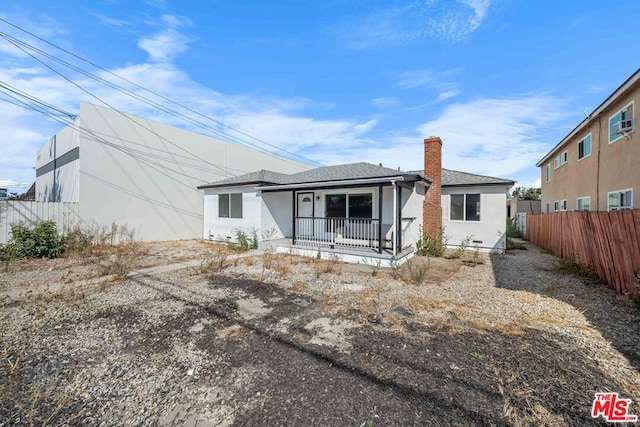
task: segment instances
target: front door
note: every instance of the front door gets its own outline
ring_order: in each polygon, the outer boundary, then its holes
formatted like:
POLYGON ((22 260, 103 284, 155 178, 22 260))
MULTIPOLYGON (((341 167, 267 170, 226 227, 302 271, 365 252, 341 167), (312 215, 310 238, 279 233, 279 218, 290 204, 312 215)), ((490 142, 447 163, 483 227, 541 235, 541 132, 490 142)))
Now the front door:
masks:
POLYGON ((314 192, 297 193, 297 216, 296 233, 298 237, 310 237, 314 235, 314 230, 315 226, 314 221, 314 192))

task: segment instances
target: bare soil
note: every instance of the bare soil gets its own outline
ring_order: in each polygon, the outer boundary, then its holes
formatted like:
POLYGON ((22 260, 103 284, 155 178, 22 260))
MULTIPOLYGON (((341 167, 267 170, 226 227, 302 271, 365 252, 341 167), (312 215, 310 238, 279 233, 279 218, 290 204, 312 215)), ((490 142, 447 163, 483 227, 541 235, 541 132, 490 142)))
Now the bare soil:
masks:
MULTIPOLYGON (((397 273, 389 270, 373 273, 363 266, 336 264, 331 268, 291 256, 260 257, 229 263, 222 272, 204 274, 189 269, 111 283, 107 286, 39 294, 27 299, 4 301, 0 313, 0 424, 109 425, 449 425, 603 425, 589 416, 595 391, 611 390, 634 400, 636 414, 640 400, 640 334, 635 327, 640 319, 639 308, 600 285, 567 272, 557 260, 528 245, 529 251, 482 259, 484 263, 473 267, 456 260, 430 260, 428 276, 422 285, 394 279, 397 273)), ((0 276, 0 280, 11 281, 16 272, 0 276)))

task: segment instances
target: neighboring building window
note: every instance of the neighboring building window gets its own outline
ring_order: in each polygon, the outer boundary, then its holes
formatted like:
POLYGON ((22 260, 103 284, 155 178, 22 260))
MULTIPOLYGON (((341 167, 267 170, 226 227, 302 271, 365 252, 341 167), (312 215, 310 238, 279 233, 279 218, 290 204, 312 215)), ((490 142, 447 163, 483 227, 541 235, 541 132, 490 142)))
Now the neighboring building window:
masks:
POLYGON ((219 218, 242 218, 242 193, 232 193, 228 194, 218 194, 219 206, 219 218))
POLYGON ((577 198, 577 210, 582 211, 589 211, 590 209, 590 196, 586 196, 586 197, 577 198))
POLYGON ((559 156, 554 159, 554 169, 556 169, 560 167, 560 156, 559 156))
POLYGON ((633 114, 634 108, 634 104, 635 103, 631 102, 615 114, 609 118, 609 143, 612 143, 623 137, 622 136, 621 132, 616 132, 616 127, 626 132, 630 132, 633 130, 634 120, 633 114))
POLYGON ((608 210, 631 209, 633 206, 633 189, 627 189, 623 190, 611 192, 608 193, 608 210))
POLYGON ((567 200, 565 199, 560 201, 560 210, 565 211, 567 210, 567 200))
POLYGON ((550 204, 548 201, 546 204, 546 213, 550 213, 550 204))
POLYGON ((554 211, 558 211, 559 209, 559 201, 554 201, 554 211))
POLYGON ((550 175, 551 165, 549 164, 547 164, 546 169, 546 182, 550 182, 550 175))
POLYGON ((568 152, 566 151, 562 153, 560 157, 561 161, 560 160, 561 164, 562 165, 566 163, 567 163, 568 157, 568 152))
POLYGON ((480 221, 480 194, 456 194, 450 196, 450 220, 467 221, 480 221))
POLYGON ((591 155, 592 149, 592 135, 588 134, 584 139, 578 142, 578 160, 580 160, 591 155))

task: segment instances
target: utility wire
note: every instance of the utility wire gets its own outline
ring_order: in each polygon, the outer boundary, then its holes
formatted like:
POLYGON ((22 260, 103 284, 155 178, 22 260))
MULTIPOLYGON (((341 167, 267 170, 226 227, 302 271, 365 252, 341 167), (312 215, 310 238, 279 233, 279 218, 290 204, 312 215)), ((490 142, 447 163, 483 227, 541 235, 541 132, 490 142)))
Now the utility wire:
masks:
POLYGON ((226 171, 220 166, 212 163, 198 156, 186 149, 173 142, 137 121, 132 119, 132 118, 114 107, 96 95, 87 90, 48 64, 41 60, 18 44, 7 38, 5 38, 3 34, 0 35, 19 49, 50 70, 85 93, 112 109, 139 126, 158 137, 181 150, 182 150, 210 165, 221 170, 226 173, 226 171))
MULTIPOLYGON (((66 117, 73 118, 74 116, 55 106, 35 97, 25 93, 4 82, 0 81, 0 87, 10 92, 5 94, 18 102, 13 102, 6 99, 2 99, 3 101, 37 112, 44 114, 51 118, 51 114, 37 107, 45 107, 58 112, 63 112, 66 117), (32 103, 32 105, 18 98, 23 98, 32 103)), ((140 150, 135 149, 128 147, 119 146, 121 150, 126 150, 132 153, 138 153, 139 156, 154 157, 159 160, 162 160, 176 164, 177 166, 184 165, 190 168, 212 173, 223 176, 227 176, 227 173, 217 173, 208 168, 184 161, 180 162, 174 159, 169 159, 165 157, 140 150)), ((89 133, 92 138, 100 141, 104 141, 112 144, 93 130, 89 130, 78 128, 82 130, 85 134, 89 133)), ((180 157, 187 160, 190 158, 166 151, 164 153, 180 157)), ((142 144, 124 140, 137 146, 142 144)), ((55 120, 64 125, 69 125, 69 123, 55 120)), ((241 173, 248 173, 246 171, 235 169, 241 173)), ((192 178, 204 182, 204 180, 190 176, 192 178)), ((71 127, 76 126, 72 123, 71 127)))
MULTIPOLYGON (((73 129, 86 136, 90 136, 94 141, 111 147, 145 164, 160 173, 164 176, 194 191, 195 187, 178 180, 166 173, 167 171, 204 183, 208 180, 188 175, 182 171, 178 171, 160 163, 143 158, 131 153, 127 147, 123 147, 113 143, 87 129, 75 125, 72 121, 68 121, 52 114, 46 111, 34 109, 27 105, 22 105, 24 107, 33 111, 37 111, 57 122, 73 129), (162 169, 161 171, 158 167, 162 169)), ((25 104, 24 101, 19 100, 15 95, 7 94, 23 104, 25 104)))
POLYGON ((4 22, 12 27, 33 37, 67 54, 107 73, 140 89, 156 96, 163 100, 180 107, 203 118, 256 141, 271 147, 277 150, 318 165, 325 166, 319 162, 289 151, 263 140, 249 134, 208 116, 158 93, 142 86, 103 67, 76 54, 53 43, 31 32, 0 17, 0 22, 4 22))

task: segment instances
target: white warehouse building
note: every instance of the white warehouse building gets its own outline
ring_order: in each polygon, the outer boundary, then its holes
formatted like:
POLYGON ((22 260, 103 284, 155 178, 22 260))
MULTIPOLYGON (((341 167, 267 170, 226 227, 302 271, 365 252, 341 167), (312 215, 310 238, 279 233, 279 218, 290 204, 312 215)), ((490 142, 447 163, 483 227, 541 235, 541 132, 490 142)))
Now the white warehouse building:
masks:
POLYGON ((102 226, 125 225, 135 229, 140 240, 149 241, 200 238, 203 234, 203 196, 197 187, 206 183, 264 169, 276 170, 285 173, 295 173, 311 169, 310 165, 245 146, 222 141, 214 138, 83 102, 73 124, 63 129, 49 140, 36 154, 36 200, 44 202, 74 202, 79 204, 79 218, 82 224, 95 223, 102 226))

